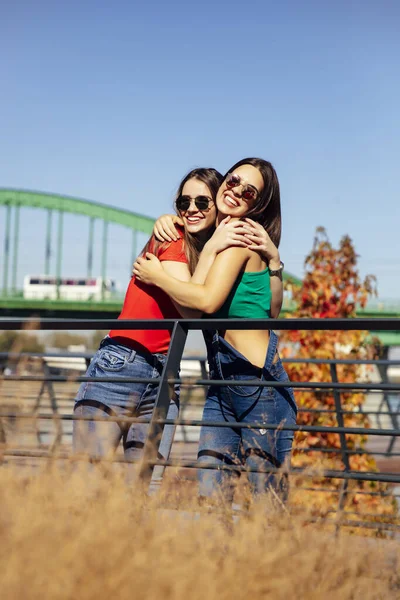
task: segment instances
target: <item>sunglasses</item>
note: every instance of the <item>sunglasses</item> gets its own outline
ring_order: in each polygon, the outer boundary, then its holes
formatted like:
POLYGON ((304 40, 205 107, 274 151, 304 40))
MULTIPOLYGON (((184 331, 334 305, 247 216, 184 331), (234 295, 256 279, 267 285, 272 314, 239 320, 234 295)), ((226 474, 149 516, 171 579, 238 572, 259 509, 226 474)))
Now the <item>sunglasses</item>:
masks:
POLYGON ((176 203, 176 207, 178 211, 184 212, 188 210, 191 204, 192 199, 193 199, 196 207, 200 211, 205 211, 209 209, 210 205, 213 201, 212 199, 204 195, 200 195, 194 198, 187 195, 182 195, 177 198, 176 203))
POLYGON ((225 183, 228 189, 231 189, 240 186, 243 188, 241 196, 247 201, 256 199, 259 193, 257 189, 249 184, 245 184, 240 176, 234 173, 228 173, 226 178, 225 183))

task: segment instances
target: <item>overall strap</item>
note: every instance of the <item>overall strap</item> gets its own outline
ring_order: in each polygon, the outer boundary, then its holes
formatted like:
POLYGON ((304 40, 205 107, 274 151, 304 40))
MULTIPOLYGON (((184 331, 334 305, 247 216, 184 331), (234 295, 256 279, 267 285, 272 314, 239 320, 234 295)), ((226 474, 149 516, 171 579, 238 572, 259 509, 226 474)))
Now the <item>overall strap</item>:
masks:
POLYGON ((275 355, 277 351, 278 342, 278 338, 277 334, 273 331, 269 331, 270 335, 269 343, 267 351, 266 359, 264 367, 265 370, 270 371, 271 368, 274 360, 275 355))

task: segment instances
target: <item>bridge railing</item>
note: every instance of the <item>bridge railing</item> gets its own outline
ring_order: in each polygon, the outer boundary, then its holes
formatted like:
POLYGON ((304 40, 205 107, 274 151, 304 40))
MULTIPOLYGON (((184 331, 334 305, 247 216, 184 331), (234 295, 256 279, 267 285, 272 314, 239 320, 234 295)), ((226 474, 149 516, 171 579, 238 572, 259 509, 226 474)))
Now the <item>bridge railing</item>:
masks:
MULTIPOLYGON (((338 510, 343 512, 349 481, 385 482, 400 487, 400 476, 398 472, 364 472, 351 469, 349 458, 352 454, 366 454, 365 449, 353 450, 348 448, 346 435, 351 434, 390 438, 393 442, 388 453, 393 457, 400 454, 393 452, 394 442, 400 434, 398 423, 399 410, 391 410, 390 404, 386 403, 386 410, 366 411, 362 414, 377 416, 383 414, 391 418, 391 427, 381 428, 346 427, 343 415, 354 412, 342 409, 341 393, 352 391, 372 393, 400 393, 400 384, 385 382, 369 382, 343 383, 338 380, 337 365, 349 363, 377 365, 379 361, 351 361, 335 360, 319 361, 315 359, 293 359, 293 362, 310 362, 330 364, 332 382, 290 382, 293 390, 333 391, 335 409, 308 409, 300 407, 301 412, 335 413, 338 426, 274 425, 263 423, 236 423, 204 422, 199 419, 178 419, 173 421, 166 418, 173 386, 178 383, 183 387, 199 386, 254 385, 254 380, 236 382, 207 379, 203 373, 200 379, 187 381, 178 377, 179 370, 187 336, 190 330, 234 329, 239 330, 273 329, 278 330, 363 330, 400 331, 400 319, 338 319, 320 320, 305 319, 275 320, 174 320, 156 321, 44 319, 34 323, 34 328, 42 330, 53 330, 128 329, 167 329, 171 331, 171 340, 163 372, 158 379, 118 378, 120 382, 133 383, 139 381, 158 384, 158 391, 154 411, 148 423, 148 433, 139 467, 140 476, 145 483, 149 483, 155 465, 191 468, 214 468, 194 461, 176 460, 158 460, 157 455, 164 426, 168 424, 195 427, 206 425, 210 427, 221 427, 278 430, 276 429, 320 433, 334 433, 339 435, 340 448, 302 448, 304 452, 323 452, 340 454, 344 470, 327 469, 317 474, 327 479, 340 479, 342 483, 339 493, 338 510)), ((6 381, 26 381, 48 383, 71 381, 71 377, 46 373, 42 375, 3 375, 2 379, 6 381)), ((17 329, 32 328, 32 320, 20 319, 0 319, 0 329, 17 329)), ((257 381, 257 386, 284 387, 288 383, 275 381, 257 381)), ((105 420, 114 420, 125 423, 144 422, 136 418, 106 417, 105 420)), ((390 529, 388 524, 361 521, 359 526, 382 527, 390 529)), ((22 456, 27 452, 4 448, 3 455, 22 456)), ((315 474, 291 467, 291 473, 313 478, 315 474)), ((57 420, 71 421, 78 418, 70 414, 57 414, 57 420)), ((54 445, 51 452, 41 451, 29 452, 30 456, 50 456, 54 450, 54 445)), ((222 469, 238 471, 250 471, 244 467, 223 465, 222 469)), ((94 381, 91 377, 79 376, 73 379, 77 382, 94 381)), ((385 366, 398 365, 400 361, 380 361, 385 366)), ((262 471, 270 473, 278 471, 273 466, 262 471)), ((45 419, 53 416, 36 414, 36 418, 45 419)), ((360 489, 357 493, 375 494, 360 489)), ((110 382, 111 378, 95 378, 110 382)), ((0 413, 1 417, 6 418, 6 413, 0 413)), ((398 496, 396 489, 390 492, 398 496)), ((59 413, 55 404, 55 413, 59 413)))
MULTIPOLYGON (((45 391, 51 402, 52 414, 58 414, 63 408, 63 402, 57 397, 57 390, 52 384, 51 376, 64 372, 68 382, 76 381, 76 376, 70 374, 86 371, 94 355, 93 351, 79 352, 68 352, 62 350, 58 352, 35 353, 21 352, 0 352, 0 373, 5 372, 12 375, 12 368, 17 366, 22 361, 29 361, 30 365, 34 367, 37 373, 38 366, 44 377, 40 388, 34 400, 35 413, 24 413, 25 418, 36 417, 42 407, 45 391)), ((377 404, 377 410, 365 410, 363 406, 359 405, 356 410, 346 410, 341 408, 341 404, 339 409, 342 415, 361 414, 370 418, 371 422, 384 429, 390 427, 395 430, 399 430, 400 402, 400 393, 391 394, 386 391, 381 394, 381 398, 372 404, 377 404), (384 422, 385 426, 380 425, 384 422)), ((307 358, 303 359, 288 358, 280 360, 285 364, 304 364, 329 365, 332 381, 338 381, 337 365, 352 365, 356 364, 364 366, 384 367, 383 374, 391 367, 396 368, 400 371, 400 360, 377 360, 315 359, 307 358)), ((203 379, 208 378, 208 369, 207 360, 204 355, 188 355, 181 358, 180 373, 182 378, 195 377, 203 379)), ((394 452, 396 437, 392 436, 389 440, 386 450, 382 451, 355 450, 345 449, 347 454, 371 454, 375 456, 394 457, 400 456, 400 452, 394 452)), ((326 408, 304 408, 300 406, 297 413, 334 414, 337 418, 338 406, 334 409, 326 408)), ((175 435, 175 439, 188 443, 198 441, 198 435, 188 435, 188 426, 180 425, 182 436, 175 435)), ((336 453, 335 448, 318 448, 319 452, 336 453)), ((315 452, 315 448, 301 448, 300 452, 315 452)), ((60 443, 72 432, 62 432, 60 443)), ((44 420, 51 418, 51 414, 40 417, 44 420)), ((340 392, 336 398, 337 402, 341 403, 340 392)), ((185 404, 190 402, 190 397, 183 400, 185 404)), ((388 379, 384 376, 384 382, 389 383, 388 379)), ((60 421, 66 420, 65 414, 60 421)), ((376 395, 373 390, 370 395, 376 395)), ((40 431, 37 436, 40 440, 40 431)))

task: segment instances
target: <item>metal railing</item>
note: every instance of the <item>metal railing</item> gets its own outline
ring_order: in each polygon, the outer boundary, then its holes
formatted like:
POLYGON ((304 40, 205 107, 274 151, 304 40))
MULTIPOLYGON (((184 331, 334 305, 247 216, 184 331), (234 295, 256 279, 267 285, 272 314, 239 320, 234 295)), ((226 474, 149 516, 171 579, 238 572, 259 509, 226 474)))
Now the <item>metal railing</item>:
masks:
MULTIPOLYGON (((194 419, 167 420, 167 414, 173 386, 179 383, 182 387, 193 386, 253 386, 255 380, 225 381, 205 379, 205 368, 201 378, 190 382, 177 378, 187 336, 190 330, 254 330, 258 329, 293 330, 362 330, 400 331, 400 319, 343 319, 237 320, 168 320, 160 321, 45 319, 34 322, 30 319, 0 319, 0 329, 13 330, 30 329, 51 330, 136 329, 171 330, 171 341, 161 377, 154 379, 118 377, 118 382, 133 383, 139 382, 158 384, 158 390, 153 413, 148 423, 148 433, 139 467, 140 476, 145 483, 149 483, 155 465, 191 468, 216 468, 196 461, 172 460, 158 460, 157 456, 163 429, 166 424, 172 425, 221 427, 296 431, 320 433, 335 433, 339 435, 340 448, 301 448, 302 452, 322 452, 340 454, 344 470, 325 470, 317 476, 329 479, 340 479, 342 483, 339 490, 325 489, 331 493, 339 492, 338 512, 343 511, 346 496, 350 493, 348 486, 349 481, 383 482, 400 487, 400 474, 355 471, 351 469, 349 457, 355 454, 377 454, 363 449, 353 450, 348 448, 346 434, 390 437, 391 442, 387 450, 381 455, 400 456, 393 451, 395 441, 400 434, 398 417, 400 412, 391 410, 386 397, 390 391, 400 395, 400 385, 389 381, 373 382, 341 383, 338 378, 337 364, 349 364, 400 365, 399 361, 290 359, 283 362, 309 362, 329 365, 332 382, 290 382, 293 390, 333 391, 335 409, 314 409, 300 408, 300 412, 333 413, 336 417, 338 426, 274 425, 263 423, 237 423, 205 422, 194 419), (357 390, 372 393, 383 393, 383 399, 378 411, 349 411, 342 408, 341 393, 357 390), (387 415, 391 421, 391 428, 345 427, 344 415, 353 413, 365 415, 387 415), (386 398, 386 410, 382 410, 386 398)), ((71 377, 47 373, 43 376, 31 375, 7 375, 2 378, 7 381, 32 381, 41 382, 42 386, 57 382, 71 381, 71 377)), ((257 385, 277 388, 287 386, 287 382, 271 381, 257 381, 257 385)), ((144 422, 133 417, 108 417, 104 420, 113 419, 121 423, 144 422)), ((58 421, 78 419, 74 415, 59 414, 55 405, 54 412, 58 421)), ((247 468, 228 464, 218 467, 222 469, 250 472, 247 468)), ((290 472, 313 478, 315 473, 304 473, 302 469, 292 468, 290 472)), ((22 451, 5 449, 3 455, 23 455, 22 451)), ((74 378, 77 383, 95 380, 85 375, 74 378)), ((35 414, 36 419, 53 419, 53 415, 35 414)), ((269 467, 256 472, 276 473, 278 469, 269 467)), ((29 454, 33 456, 50 456, 44 451, 37 451, 29 454)), ((0 413, 0 417, 17 416, 13 414, 0 413)), ((111 382, 111 377, 95 379, 111 382)), ((21 418, 34 416, 18 414, 21 418)), ((362 526, 369 525, 363 520, 362 526)), ((374 495, 373 491, 364 493, 374 495)), ((375 528, 377 523, 370 523, 375 528)), ((393 496, 399 495, 392 491, 393 496)))

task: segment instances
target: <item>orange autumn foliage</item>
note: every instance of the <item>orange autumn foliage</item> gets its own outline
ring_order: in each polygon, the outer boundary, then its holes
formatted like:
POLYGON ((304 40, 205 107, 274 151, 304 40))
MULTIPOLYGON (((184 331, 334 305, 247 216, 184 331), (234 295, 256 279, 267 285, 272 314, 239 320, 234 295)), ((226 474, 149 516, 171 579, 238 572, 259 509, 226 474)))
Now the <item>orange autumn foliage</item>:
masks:
MULTIPOLYGON (((318 228, 310 254, 305 258, 305 274, 301 288, 291 288, 296 308, 291 318, 355 318, 357 307, 364 307, 369 297, 376 294, 376 279, 369 274, 362 282, 357 267, 357 255, 351 240, 347 235, 342 238, 337 249, 333 247, 324 228, 318 228)), ((367 331, 325 331, 321 322, 321 331, 289 331, 281 333, 281 355, 286 358, 343 359, 362 359, 373 358, 376 348, 367 331)), ((344 470, 339 434, 333 433, 296 432, 292 466, 313 469, 317 464, 319 469, 344 470), (334 449, 338 452, 327 453, 325 449, 334 449), (302 453, 305 448, 313 450, 302 453)), ((366 428, 366 435, 346 434, 347 449, 360 453, 349 455, 350 468, 355 471, 374 472, 378 470, 374 458, 364 452, 369 424, 368 417, 357 412, 366 400, 366 394, 356 391, 339 394, 343 410, 355 412, 343 415, 345 426, 366 428)), ((390 516, 396 513, 396 504, 392 496, 380 497, 359 493, 365 491, 375 491, 389 492, 387 484, 350 481, 347 489, 352 491, 345 496, 344 511, 390 516)), ((314 485, 331 489, 333 493, 302 492, 294 490, 294 502, 310 504, 317 514, 338 509, 338 492, 343 484, 342 480, 319 477, 314 478, 314 485)), ((330 364, 287 363, 287 369, 290 380, 301 382, 332 382, 330 364)), ((335 400, 332 390, 294 390, 299 409, 325 409, 335 412, 335 400)), ((297 424, 311 426, 338 426, 336 413, 299 412, 297 424)), ((368 373, 365 366, 356 364, 337 365, 338 382, 352 383, 366 380, 368 373)), ((310 486, 310 478, 299 478, 299 486, 310 486)))

